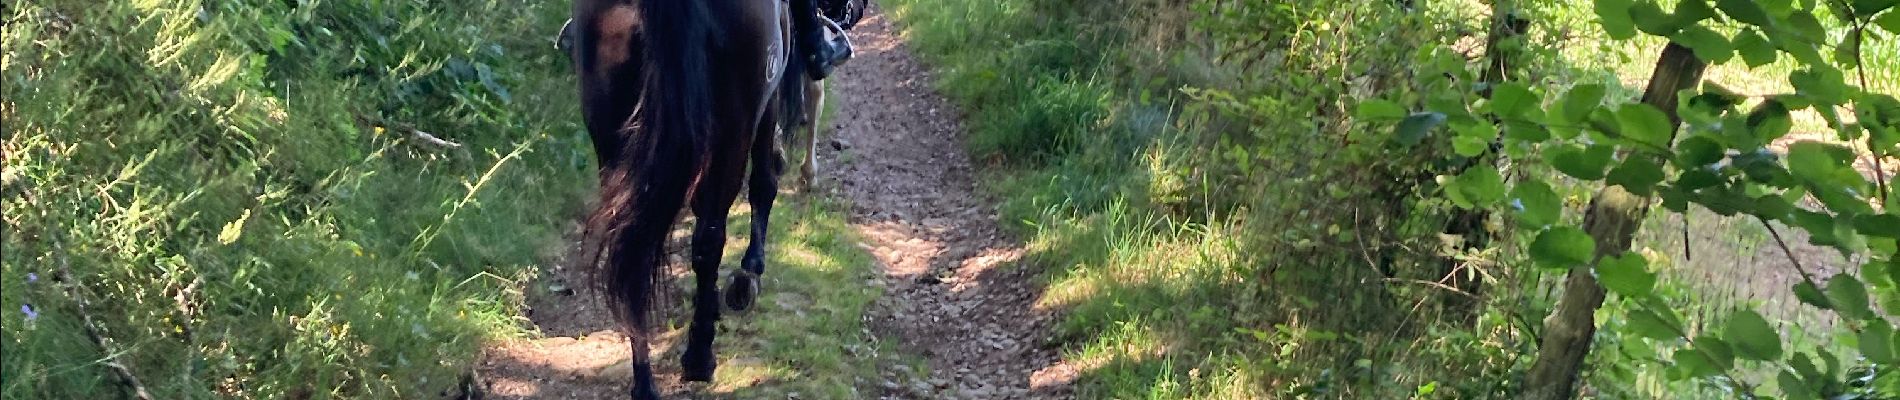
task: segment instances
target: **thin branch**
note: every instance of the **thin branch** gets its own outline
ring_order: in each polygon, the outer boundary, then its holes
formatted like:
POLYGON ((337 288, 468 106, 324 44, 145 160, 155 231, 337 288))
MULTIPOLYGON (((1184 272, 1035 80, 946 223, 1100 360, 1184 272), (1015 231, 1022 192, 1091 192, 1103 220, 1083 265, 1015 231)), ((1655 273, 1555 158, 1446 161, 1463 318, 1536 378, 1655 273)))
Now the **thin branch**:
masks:
MULTIPOLYGON (((1730 382, 1740 386, 1742 390, 1737 391, 1746 399, 1755 399, 1753 387, 1743 380, 1732 374, 1730 370, 1726 369, 1721 372, 1730 382)), ((1699 346, 1695 346, 1695 353, 1701 356, 1712 365, 1717 365, 1716 358, 1699 346)), ((1663 324, 1680 337, 1686 339, 1691 337, 1684 329, 1671 324, 1663 324)), ((1691 345, 1695 341, 1691 338, 1691 345)))
POLYGON ((91 341, 102 349, 104 356, 101 362, 115 373, 132 397, 142 400, 150 400, 154 398, 128 367, 117 360, 119 352, 112 348, 110 342, 102 333, 100 328, 89 312, 89 304, 72 275, 61 240, 55 235, 53 241, 59 266, 59 281, 69 296, 76 304, 84 325, 84 329, 91 341))
POLYGON ((1812 275, 1803 267, 1779 232, 1764 218, 1757 216, 1756 219, 1769 231, 1779 247, 1781 248, 1793 267, 1807 284, 1819 287, 1812 275))
POLYGON ((452 149, 458 149, 462 147, 462 144, 440 138, 409 124, 398 122, 389 121, 372 116, 358 116, 358 120, 375 126, 408 132, 411 137, 423 143, 438 147, 452 149))
MULTIPOLYGON (((1866 77, 1866 65, 1863 55, 1862 46, 1865 42, 1864 38, 1869 21, 1859 17, 1852 17, 1849 21, 1853 28, 1854 36, 1845 39, 1855 41, 1854 53, 1856 73, 1861 90, 1867 90, 1871 88, 1866 77)), ((1887 183, 1884 174, 1884 169, 1881 164, 1881 157, 1873 146, 1873 139, 1869 137, 1868 142, 1869 152, 1873 162, 1876 185, 1877 190, 1876 195, 1883 205, 1888 201, 1887 183)), ((1855 16, 1856 12, 1850 3, 1840 0, 1832 0, 1833 6, 1838 7, 1845 11, 1843 15, 1855 16)))
POLYGON ((1474 300, 1479 299, 1477 296, 1454 287, 1442 283, 1418 279, 1402 278, 1383 278, 1382 282, 1395 282, 1412 283, 1445 290, 1474 300))
MULTIPOLYGON (((1866 21, 1856 19, 1855 36, 1851 39, 1856 41, 1854 52, 1857 77, 1862 91, 1871 89, 1866 76, 1867 67, 1864 60, 1862 47, 1865 43, 1866 27, 1866 21)), ((1883 206, 1888 202, 1888 191, 1884 168, 1882 164, 1882 156, 1875 146, 1873 135, 1869 135, 1868 140, 1869 155, 1872 161, 1876 186, 1876 194, 1883 206)))

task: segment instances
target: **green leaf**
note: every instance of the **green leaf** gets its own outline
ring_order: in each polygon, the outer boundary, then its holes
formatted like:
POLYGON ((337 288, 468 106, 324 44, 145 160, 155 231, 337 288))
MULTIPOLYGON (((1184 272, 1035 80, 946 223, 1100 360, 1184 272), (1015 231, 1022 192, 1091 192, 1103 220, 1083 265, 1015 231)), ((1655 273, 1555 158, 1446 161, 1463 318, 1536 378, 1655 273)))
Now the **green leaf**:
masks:
POLYGON ((1832 309, 1832 305, 1828 298, 1820 289, 1810 282, 1803 281, 1795 284, 1793 288, 1793 292, 1798 300, 1806 304, 1823 309, 1832 309))
POLYGON ((1677 189, 1691 191, 1712 187, 1725 183, 1724 178, 1716 174, 1712 168, 1706 167, 1682 171, 1675 185, 1677 189))
POLYGON ((1516 141, 1536 143, 1540 143, 1550 139, 1550 132, 1541 124, 1520 119, 1512 119, 1506 121, 1506 133, 1505 137, 1516 141))
POLYGON ((1682 348, 1673 353, 1672 359, 1675 363, 1674 370, 1671 377, 1678 380, 1705 378, 1719 375, 1727 369, 1715 363, 1708 348, 1723 348, 1704 344, 1703 338, 1696 338, 1696 347, 1682 348))
POLYGON ((1717 7, 1734 20, 1751 25, 1764 27, 1772 25, 1772 21, 1766 10, 1765 10, 1753 0, 1718 0, 1717 7))
POLYGON ((1654 149, 1659 150, 1669 148, 1669 142, 1674 130, 1674 126, 1663 112, 1650 105, 1639 103, 1630 103, 1619 107, 1615 112, 1615 117, 1625 137, 1637 143, 1647 145, 1654 149))
POLYGON ((1632 193, 1645 196, 1651 194, 1655 185, 1665 178, 1662 168, 1649 157, 1630 157, 1617 167, 1610 171, 1606 179, 1606 184, 1621 185, 1632 193))
POLYGON ((1493 167, 1489 165, 1480 165, 1470 169, 1465 173, 1460 175, 1459 179, 1463 182, 1462 186, 1468 198, 1473 200, 1474 204, 1481 206, 1489 206, 1502 201, 1506 194, 1506 189, 1501 174, 1493 167))
POLYGON ((1528 86, 1517 82, 1505 82, 1494 87, 1491 96, 1491 108, 1493 113, 1505 117, 1514 117, 1522 115, 1525 111, 1536 106, 1541 102, 1537 95, 1529 90, 1528 86))
POLYGON ((1670 36, 1671 40, 1693 50, 1696 57, 1712 64, 1723 64, 1734 57, 1734 47, 1727 37, 1708 28, 1698 25, 1691 25, 1670 36))
POLYGON ((1512 190, 1513 205, 1518 214, 1519 220, 1527 226, 1540 227, 1555 223, 1561 218, 1562 201, 1550 186, 1541 180, 1533 178, 1527 178, 1516 185, 1512 190))
POLYGON ((1582 180, 1591 181, 1603 179, 1605 175, 1604 171, 1613 158, 1614 150, 1610 146, 1592 145, 1586 148, 1579 148, 1572 146, 1564 146, 1551 149, 1549 155, 1551 165, 1559 171, 1565 174, 1582 180))
POLYGON ((1786 17, 1794 34, 1798 35, 1798 39, 1808 43, 1823 43, 1826 39, 1826 29, 1817 16, 1807 10, 1797 10, 1786 17))
POLYGON ((1595 12, 1599 17, 1601 23, 1609 37, 1615 40, 1625 40, 1634 37, 1637 32, 1634 23, 1631 18, 1631 9, 1634 4, 1634 0, 1594 0, 1595 12))
POLYGON ((1490 148, 1490 141, 1480 137, 1460 135, 1452 139, 1453 150, 1459 155, 1465 157, 1475 157, 1483 153, 1490 148))
POLYGON ((1861 353, 1870 361, 1881 364, 1890 364, 1895 361, 1894 346, 1893 347, 1894 330, 1892 326, 1883 319, 1868 320, 1867 326, 1860 332, 1858 340, 1861 353))
POLYGON ((1408 114, 1405 109, 1394 102, 1382 99, 1368 99, 1359 103, 1355 113, 1355 117, 1360 119, 1377 120, 1385 120, 1389 119, 1394 120, 1406 117, 1408 114))
POLYGON ((1819 367, 1815 365, 1813 358, 1809 354, 1795 351, 1788 361, 1789 368, 1806 380, 1813 381, 1819 381, 1830 379, 1832 375, 1831 361, 1829 371, 1824 373, 1819 367))
POLYGON ((1805 95, 1819 104, 1840 104, 1846 102, 1849 89, 1845 82, 1845 76, 1840 70, 1824 65, 1818 65, 1789 74, 1789 81, 1799 93, 1805 95))
POLYGON ((1789 169, 1796 177, 1812 182, 1821 183, 1832 182, 1837 172, 1845 166, 1845 160, 1837 159, 1838 154, 1846 153, 1851 157, 1852 153, 1836 145, 1814 141, 1802 141, 1790 145, 1788 149, 1787 161, 1789 169))
POLYGON ((1866 17, 1875 15, 1881 12, 1892 8, 1900 4, 1900 0, 1855 0, 1853 3, 1853 10, 1856 17, 1866 17))
POLYGON ((1663 10, 1653 0, 1642 0, 1630 8, 1630 18, 1634 21, 1637 28, 1644 32, 1654 36, 1667 37, 1674 35, 1683 26, 1676 17, 1663 10))
POLYGON ((1794 210, 1793 204, 1783 197, 1775 195, 1767 195, 1756 199, 1755 209, 1753 214, 1770 220, 1779 220, 1785 217, 1794 210))
POLYGON ((1707 166, 1719 162, 1726 157, 1724 146, 1712 138, 1702 135, 1694 135, 1679 141, 1676 146, 1677 158, 1680 168, 1684 169, 1707 166))
POLYGON ((1626 297, 1643 297, 1651 294, 1657 278, 1655 274, 1647 270, 1647 260, 1639 254, 1632 252, 1627 252, 1621 256, 1615 257, 1608 257, 1599 262, 1596 271, 1600 282, 1606 289, 1626 297))
POLYGON ((1889 11, 1874 20, 1875 24, 1896 35, 1900 35, 1900 11, 1889 11))
POLYGON ((1862 234, 1889 238, 1900 239, 1900 215, 1896 215, 1893 210, 1885 214, 1875 214, 1861 215, 1855 218, 1854 226, 1862 234))
POLYGON ((1870 318, 1873 314, 1869 306, 1869 300, 1867 292, 1863 283, 1850 274, 1843 273, 1836 275, 1828 280, 1826 291, 1828 301, 1838 313, 1847 318, 1861 320, 1870 318))
POLYGON ((1542 266, 1557 269, 1567 269, 1587 263, 1595 250, 1595 242, 1583 230, 1570 226, 1557 226, 1540 233, 1530 246, 1529 251, 1532 259, 1542 266))
POLYGON ((1556 106, 1560 108, 1559 118, 1561 123, 1573 125, 1583 123, 1591 112, 1599 108, 1606 91, 1605 85, 1597 84, 1582 84, 1574 87, 1564 94, 1556 106))
POLYGON ((1416 145, 1435 128, 1444 123, 1447 118, 1445 114, 1434 112, 1419 112, 1411 114, 1401 121, 1395 131, 1395 138, 1402 146, 1409 147, 1416 145))
POLYGON ((1484 164, 1469 169, 1464 173, 1445 182, 1445 190, 1454 203, 1462 207, 1473 208, 1489 207, 1498 203, 1505 197, 1506 189, 1501 176, 1494 166, 1484 164))
POLYGON ((1837 45, 1834 54, 1834 59, 1838 66, 1849 69, 1860 68, 1861 45, 1865 37, 1862 28, 1856 27, 1848 32, 1845 40, 1837 45))
POLYGON ((1748 114, 1744 124, 1752 135, 1751 139, 1757 144, 1767 144, 1787 134, 1792 129, 1792 120, 1789 108, 1778 98, 1772 98, 1763 102, 1748 114))
POLYGON ((1678 20, 1678 24, 1687 25, 1691 25, 1716 16, 1716 11, 1708 5, 1707 0, 1681 0, 1675 7, 1674 14, 1678 20))
POLYGON ((1737 355, 1745 359, 1763 361, 1778 360, 1782 353, 1781 340, 1777 332, 1764 317, 1752 310, 1736 310, 1729 318, 1723 334, 1727 341, 1732 344, 1737 355))
POLYGON ((1714 366, 1723 371, 1734 368, 1734 353, 1733 348, 1727 341, 1711 336, 1698 336, 1692 340, 1691 345, 1697 349, 1702 356, 1714 366))
MULTIPOLYGON (((1733 39, 1734 48, 1739 52, 1747 66, 1753 68, 1772 63, 1776 60, 1778 54, 1777 50, 1771 42, 1752 29, 1742 29, 1733 39)), ((1748 1, 1746 0, 1723 0, 1727 1, 1748 1)))
POLYGON ((1626 325, 1631 332, 1639 336, 1655 340, 1672 340, 1681 338, 1678 334, 1679 329, 1669 320, 1647 309, 1636 309, 1630 312, 1629 319, 1626 325))
POLYGON ((1803 380, 1792 371, 1784 369, 1777 374, 1777 382, 1781 391, 1790 399, 1817 399, 1822 397, 1809 383, 1803 380))

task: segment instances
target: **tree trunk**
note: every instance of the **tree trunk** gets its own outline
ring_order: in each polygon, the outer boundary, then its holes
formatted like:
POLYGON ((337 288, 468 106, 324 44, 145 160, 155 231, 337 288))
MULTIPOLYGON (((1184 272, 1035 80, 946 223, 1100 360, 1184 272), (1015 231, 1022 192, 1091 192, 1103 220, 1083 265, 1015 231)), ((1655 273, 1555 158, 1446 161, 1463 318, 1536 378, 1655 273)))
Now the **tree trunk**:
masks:
MULTIPOLYGON (((1595 330, 1594 312, 1603 303, 1605 291, 1595 278, 1591 268, 1575 268, 1567 274, 1562 295, 1550 316, 1545 319, 1545 328, 1537 359, 1528 374, 1523 398, 1541 400, 1571 399, 1575 397, 1578 380, 1583 363, 1590 350, 1595 330)), ((1598 192, 1585 214, 1584 229, 1596 242, 1595 260, 1622 254, 1629 249, 1633 237, 1649 209, 1651 199, 1633 194, 1618 186, 1606 186, 1598 192)), ((1675 123, 1681 123, 1676 111, 1679 91, 1695 87, 1700 81, 1706 65, 1695 57, 1690 49, 1672 43, 1666 47, 1659 58, 1642 101, 1661 110, 1675 123)), ((1655 157, 1647 154, 1638 157, 1655 157)))
MULTIPOLYGON (((1490 28, 1486 41, 1487 66, 1480 79, 1487 85, 1479 93, 1489 99, 1494 87, 1512 79, 1513 68, 1523 56, 1519 49, 1505 49, 1503 43, 1523 36, 1529 29, 1530 21, 1521 17, 1518 13, 1514 1, 1496 1, 1493 6, 1490 28)), ((1442 298, 1448 319, 1458 321, 1465 326, 1475 326, 1482 309, 1485 292, 1482 276, 1474 271, 1460 271, 1463 261, 1451 256, 1442 256, 1437 260, 1440 279, 1453 288, 1470 296, 1447 295, 1442 298)), ((1463 239, 1460 248, 1467 251, 1489 247, 1492 239, 1484 224, 1491 216, 1491 211, 1480 209, 1458 209, 1453 212, 1443 232, 1463 239)), ((1501 158, 1501 134, 1492 142, 1492 151, 1473 160, 1454 172, 1459 173, 1478 163, 1497 164, 1501 158)), ((1493 124, 1502 122, 1493 118, 1493 124)))

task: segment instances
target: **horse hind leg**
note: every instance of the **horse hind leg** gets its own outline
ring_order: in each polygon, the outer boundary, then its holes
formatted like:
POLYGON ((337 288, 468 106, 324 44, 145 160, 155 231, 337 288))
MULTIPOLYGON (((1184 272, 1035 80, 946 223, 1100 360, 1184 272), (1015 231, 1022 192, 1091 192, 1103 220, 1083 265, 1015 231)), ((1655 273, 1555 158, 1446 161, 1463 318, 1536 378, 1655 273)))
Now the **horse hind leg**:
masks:
POLYGON ((761 276, 765 272, 766 256, 770 218, 779 187, 779 180, 785 168, 785 158, 774 132, 777 128, 777 112, 774 106, 760 122, 751 153, 753 167, 748 183, 748 201, 752 208, 752 222, 750 226, 750 241, 741 261, 740 271, 734 273, 725 293, 727 306, 736 311, 748 310, 753 306, 760 291, 761 276))
POLYGON ((641 326, 630 329, 629 342, 632 352, 630 363, 633 376, 633 384, 631 398, 639 400, 657 400, 661 399, 657 389, 652 368, 649 341, 651 335, 642 322, 641 326))
MULTIPOLYGON (((727 237, 728 214, 743 184, 745 168, 745 142, 742 137, 737 140, 716 140, 712 163, 695 192, 693 210, 696 220, 691 246, 691 261, 695 284, 693 303, 693 316, 688 331, 687 348, 681 357, 683 381, 710 382, 717 367, 713 345, 721 309, 718 285, 719 270, 727 237)), ((729 136, 720 139, 736 139, 729 136)))
POLYGON ((803 106, 804 127, 805 133, 802 138, 804 151, 799 178, 796 182, 796 186, 801 190, 807 189, 816 178, 817 163, 816 156, 816 146, 825 94, 823 81, 815 80, 808 80, 806 88, 807 101, 803 106))

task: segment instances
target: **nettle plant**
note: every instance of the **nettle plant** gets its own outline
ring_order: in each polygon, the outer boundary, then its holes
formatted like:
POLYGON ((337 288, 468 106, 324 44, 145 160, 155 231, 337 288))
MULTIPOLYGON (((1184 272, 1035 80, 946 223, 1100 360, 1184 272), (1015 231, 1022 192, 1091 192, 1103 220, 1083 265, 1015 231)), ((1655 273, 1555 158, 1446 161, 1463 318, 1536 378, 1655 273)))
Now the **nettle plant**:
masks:
MULTIPOLYGON (((1819 398, 1892 397, 1900 394, 1900 375, 1892 372, 1900 345, 1891 317, 1900 315, 1900 264, 1896 263, 1896 240, 1900 238, 1900 194, 1878 173, 1867 176, 1852 166, 1860 158, 1878 167, 1900 155, 1900 99, 1868 90, 1867 68, 1895 68, 1896 60, 1870 60, 1861 50, 1900 34, 1900 0, 1681 0, 1669 11, 1653 0, 1595 0, 1600 26, 1616 41, 1649 35, 1668 39, 1643 99, 1622 98, 1600 83, 1546 89, 1515 82, 1481 86, 1467 61, 1443 48, 1421 51, 1418 64, 1428 79, 1424 111, 1412 112, 1393 102, 1369 99, 1358 106, 1359 119, 1394 123, 1393 141, 1399 146, 1443 145, 1459 156, 1484 161, 1439 179, 1444 197, 1459 207, 1492 210, 1517 222, 1524 252, 1534 265, 1570 275, 1571 282, 1554 315, 1575 295, 1588 312, 1601 305, 1605 288, 1631 304, 1620 330, 1678 350, 1647 361, 1667 366, 1671 380, 1704 379, 1744 397, 1819 398), (1631 235, 1652 204, 1680 214, 1695 205, 1725 216, 1743 216, 1805 230, 1813 244, 1833 247, 1859 267, 1824 278, 1792 262, 1804 280, 1790 289, 1803 303, 1837 314, 1847 327, 1838 339, 1852 354, 1792 351, 1773 324, 1754 310, 1736 310, 1720 325, 1692 331, 1656 292, 1656 276, 1643 256, 1628 250, 1631 235), (1794 65, 1785 77, 1793 92, 1748 97, 1700 80, 1706 66, 1740 62, 1755 68, 1780 60, 1794 65), (1791 132, 1794 112, 1817 113, 1834 135, 1830 141, 1798 141, 1779 153, 1768 146, 1791 132), (1602 185, 1582 218, 1567 218, 1558 184, 1593 186, 1602 185), (1439 130, 1450 133, 1446 140, 1422 141, 1439 130), (1843 372, 1841 359, 1864 366, 1843 372)), ((1582 355, 1553 367, 1557 391, 1572 392, 1582 355)), ((1527 380, 1527 392, 1539 392, 1546 362, 1541 358, 1527 380)), ((1546 336, 1562 328, 1583 330, 1581 346, 1589 346, 1593 324, 1568 328, 1552 322, 1546 336)), ((1545 339, 1539 357, 1547 359, 1562 340, 1545 339)))

